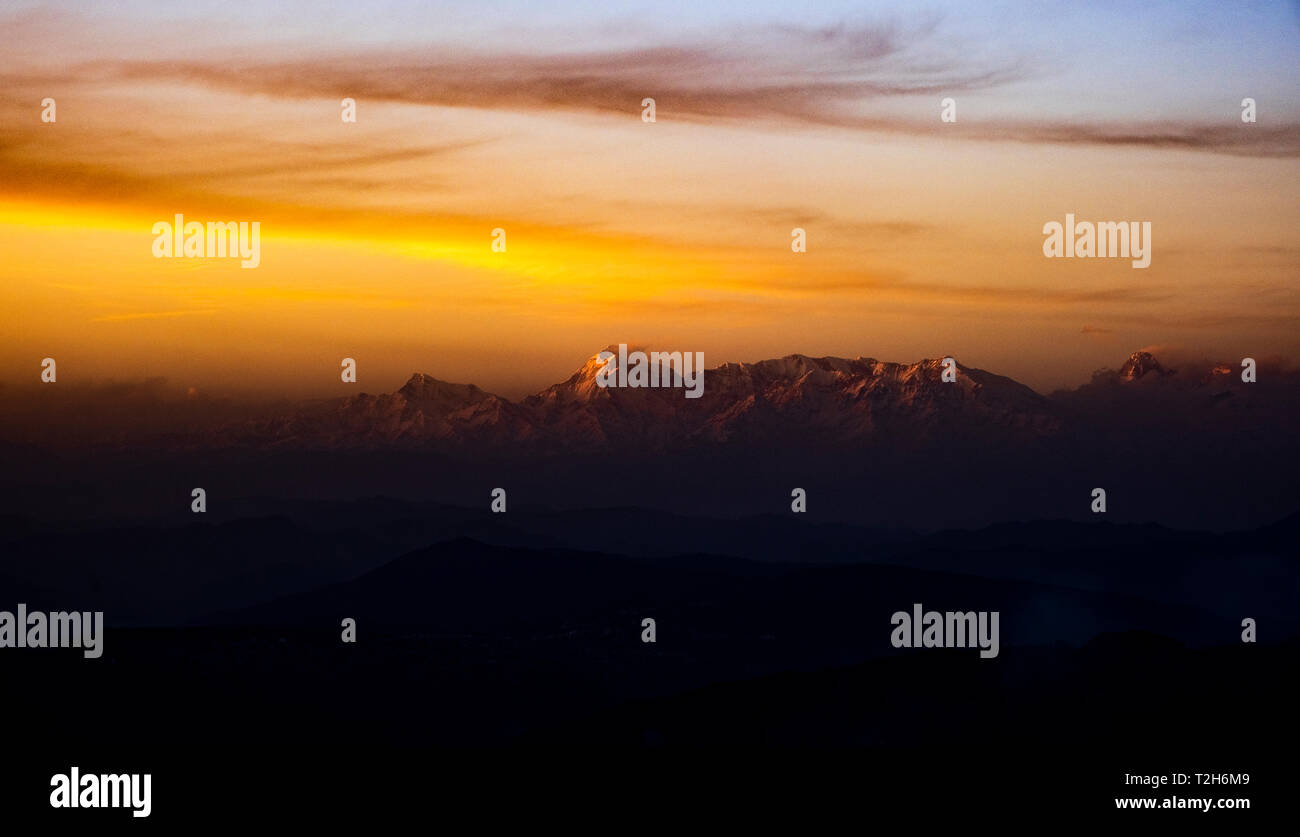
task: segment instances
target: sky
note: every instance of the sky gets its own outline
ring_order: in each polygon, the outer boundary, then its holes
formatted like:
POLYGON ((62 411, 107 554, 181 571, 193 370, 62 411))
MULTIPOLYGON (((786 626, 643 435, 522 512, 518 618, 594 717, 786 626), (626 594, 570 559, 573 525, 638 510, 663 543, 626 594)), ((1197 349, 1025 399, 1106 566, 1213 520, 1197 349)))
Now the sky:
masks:
POLYGON ((182 391, 316 397, 396 389, 415 371, 517 397, 563 379, 601 348, 621 342, 704 353, 708 366, 798 353, 911 361, 948 355, 1044 390, 1076 385, 1140 348, 1167 347, 1213 358, 1294 357, 1300 348, 1300 248, 1293 233, 1300 216, 1300 15, 1290 3, 845 3, 701 2, 684 3, 12 3, 0 15, 0 386, 19 389, 38 382, 44 357, 57 359, 60 383, 164 379, 182 391), (1088 221, 1150 221, 1152 265, 1135 270, 1126 259, 1045 259, 1043 225, 1071 214, 1088 221), (186 220, 260 222, 260 266, 251 270, 228 258, 154 258, 154 223, 186 220), (341 358, 357 360, 358 384, 340 381, 341 358), (941 121, 941 99, 956 99, 957 122, 941 121), (793 228, 806 230, 807 253, 791 252, 793 228), (342 98, 356 100, 356 123, 340 120, 342 98), (1241 121, 1244 97, 1257 100, 1257 122, 1241 121), (56 122, 42 122, 44 98, 56 100, 56 122), (643 98, 655 98, 655 122, 642 120, 643 98), (506 230, 506 252, 491 249, 496 228, 506 230))

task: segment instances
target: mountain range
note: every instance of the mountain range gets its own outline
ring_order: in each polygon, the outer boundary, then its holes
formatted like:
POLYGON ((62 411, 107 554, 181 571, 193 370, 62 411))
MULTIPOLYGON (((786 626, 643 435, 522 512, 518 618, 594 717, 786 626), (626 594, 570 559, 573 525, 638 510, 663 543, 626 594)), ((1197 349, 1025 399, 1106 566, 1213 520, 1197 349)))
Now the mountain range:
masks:
POLYGON ((886 444, 914 448, 968 437, 984 443, 1056 438, 1088 425, 1107 425, 1107 412, 1178 413, 1200 424, 1240 426, 1243 416, 1252 427, 1295 416, 1296 397, 1271 397, 1300 381, 1294 373, 1278 373, 1270 382, 1245 383, 1230 364, 1216 364, 1179 373, 1146 351, 1133 353, 1118 371, 1104 370, 1081 388, 1045 396, 1009 378, 957 363, 955 381, 944 383, 942 358, 906 363, 796 355, 753 363, 726 363, 705 372, 703 397, 688 400, 680 388, 622 388, 598 386, 597 377, 603 364, 597 353, 567 379, 521 401, 510 401, 471 384, 451 383, 417 372, 395 393, 355 395, 219 428, 207 445, 313 449, 405 447, 452 450, 487 447, 546 453, 634 451, 642 455, 689 447, 749 448, 760 444, 816 448, 886 444))
POLYGON ((933 528, 1041 518, 1089 519, 1094 488, 1109 492, 1108 520, 1224 530, 1257 526, 1285 517, 1299 508, 1300 374, 1261 359, 1256 382, 1243 381, 1240 362, 1174 363, 1158 352, 1140 351, 1076 388, 1041 394, 1010 378, 957 362, 955 381, 944 383, 942 355, 913 363, 798 355, 752 363, 727 363, 705 371, 702 397, 686 398, 684 389, 599 387, 600 358, 595 354, 566 379, 520 401, 417 373, 396 391, 305 403, 226 405, 202 397, 176 404, 154 389, 121 393, 66 389, 3 402, 17 434, 0 429, 0 454, 11 467, 0 473, 0 501, 12 512, 43 518, 190 514, 190 493, 197 485, 209 492, 208 514, 223 515, 239 499, 384 495, 460 506, 485 504, 496 487, 508 488, 511 511, 520 503, 564 509, 622 506, 718 517, 790 512, 792 488, 807 489, 812 517, 886 527, 933 528))

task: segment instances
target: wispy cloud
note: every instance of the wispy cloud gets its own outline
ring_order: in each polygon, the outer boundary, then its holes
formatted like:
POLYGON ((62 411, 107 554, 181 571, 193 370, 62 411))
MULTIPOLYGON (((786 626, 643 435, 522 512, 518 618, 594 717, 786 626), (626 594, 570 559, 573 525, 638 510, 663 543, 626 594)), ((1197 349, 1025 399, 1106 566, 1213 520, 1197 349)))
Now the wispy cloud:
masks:
MULTIPOLYGON (((878 107, 883 101, 902 97, 951 96, 998 89, 1035 77, 1034 62, 1024 57, 965 56, 928 48, 934 21, 909 28, 893 25, 843 25, 829 28, 767 27, 743 30, 718 43, 687 43, 551 54, 462 49, 320 52, 287 58, 260 57, 250 48, 238 59, 202 57, 182 60, 98 59, 43 76, 20 72, 6 79, 13 88, 170 82, 283 99, 337 99, 348 95, 361 101, 516 111, 554 111, 636 115, 643 97, 654 97, 659 114, 678 121, 763 122, 984 141, 1187 150, 1256 157, 1300 156, 1300 125, 1158 120, 1096 120, 1011 117, 982 119, 968 114, 954 125, 878 107)), ((380 152, 384 154, 422 153, 415 150, 380 152)))
POLYGON ((357 98, 430 105, 514 109, 566 109, 586 111, 636 111, 643 96, 652 96, 678 116, 702 118, 735 117, 779 117, 814 122, 837 121, 834 106, 882 97, 984 89, 1024 77, 1021 61, 1003 59, 991 67, 958 57, 936 58, 917 49, 933 31, 933 23, 910 28, 893 25, 845 25, 817 29, 783 26, 738 31, 719 43, 674 44, 542 55, 471 50, 413 50, 319 54, 292 60, 117 60, 83 63, 65 75, 100 81, 182 81, 272 96, 333 97, 343 91, 357 98))

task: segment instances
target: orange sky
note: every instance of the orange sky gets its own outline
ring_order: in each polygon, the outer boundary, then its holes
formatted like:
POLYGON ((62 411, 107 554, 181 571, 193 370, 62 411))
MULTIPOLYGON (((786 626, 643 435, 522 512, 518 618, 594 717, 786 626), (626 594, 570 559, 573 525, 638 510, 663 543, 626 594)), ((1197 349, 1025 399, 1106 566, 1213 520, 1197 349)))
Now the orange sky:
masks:
MULTIPOLYGON (((924 89, 865 109, 855 120, 825 118, 805 92, 771 99, 704 95, 675 75, 626 84, 660 96, 656 123, 642 123, 638 96, 602 87, 590 96, 529 93, 551 65, 460 56, 465 82, 429 99, 370 71, 385 64, 382 46, 338 66, 309 55, 304 77, 275 63, 292 54, 263 47, 239 58, 252 69, 231 79, 224 53, 139 65, 148 45, 127 44, 69 72, 20 54, 0 97, 0 306, 0 384, 34 383, 43 357, 56 357, 62 382, 163 376, 181 388, 319 396, 351 391, 338 380, 340 358, 356 357, 363 391, 393 390, 415 370, 517 396, 559 380, 598 349, 618 341, 704 352, 708 365, 798 352, 909 361, 946 354, 1044 389, 1076 382, 1150 344, 1180 345, 1216 357, 1295 355, 1299 334, 1296 137, 1268 125, 1242 127, 1229 106, 1222 126, 1174 128, 1206 141, 1167 143, 1165 123, 1131 126, 1113 136, 1063 135, 1037 111, 992 120, 1002 83, 950 77, 961 107, 958 126, 939 123, 939 94, 924 89), (1041 227, 1068 212, 1086 220, 1144 220, 1153 223, 1152 267, 1134 271, 1126 260, 1046 260, 1041 227), (261 264, 243 271, 236 260, 153 258, 151 226, 178 213, 188 220, 261 222, 261 264), (358 98, 358 124, 339 121, 339 98, 358 98), (807 229, 808 253, 790 252, 791 228, 807 229), (57 123, 39 121, 44 96, 57 98, 57 123), (507 253, 491 252, 491 232, 507 231, 507 253)), ((597 65, 580 77, 625 79, 627 67, 597 65)), ((7 20, 0 31, 16 38, 36 20, 7 20)), ((70 23, 57 31, 72 44, 79 29, 70 23)))

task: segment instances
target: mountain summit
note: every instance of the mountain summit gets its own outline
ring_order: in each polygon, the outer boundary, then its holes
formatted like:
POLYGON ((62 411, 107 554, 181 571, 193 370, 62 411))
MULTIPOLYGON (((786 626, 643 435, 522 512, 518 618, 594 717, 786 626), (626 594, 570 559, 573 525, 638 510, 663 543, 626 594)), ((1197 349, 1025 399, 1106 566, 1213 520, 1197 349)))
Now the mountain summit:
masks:
POLYGON ((1129 358, 1120 369, 1119 376, 1122 380, 1133 381, 1141 379, 1149 374, 1153 374, 1159 377, 1165 377, 1175 374, 1176 370, 1166 369, 1157 359, 1154 355, 1146 351, 1138 351, 1131 354, 1129 358))

